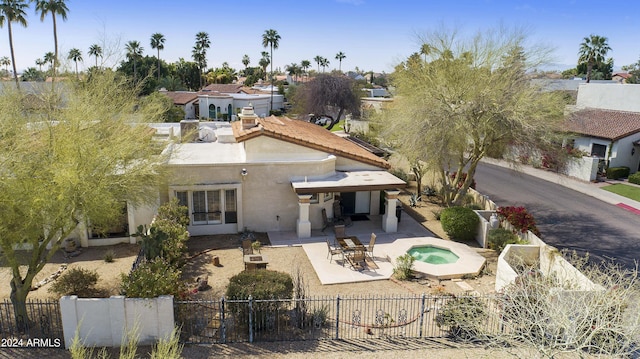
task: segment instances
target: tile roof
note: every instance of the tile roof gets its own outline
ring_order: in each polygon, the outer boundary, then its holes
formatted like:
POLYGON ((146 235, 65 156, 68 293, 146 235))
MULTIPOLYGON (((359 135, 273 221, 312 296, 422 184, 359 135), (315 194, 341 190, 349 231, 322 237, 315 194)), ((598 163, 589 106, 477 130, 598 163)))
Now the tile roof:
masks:
POLYGON ((390 166, 388 162, 380 158, 354 143, 334 134, 322 127, 306 121, 291 119, 287 117, 279 117, 272 116, 264 118, 257 118, 258 125, 252 128, 246 129, 242 129, 241 121, 232 123, 233 132, 237 142, 242 142, 262 135, 314 149, 365 163, 382 168, 388 169, 390 166))
POLYGON ((209 92, 230 93, 239 93, 242 91, 243 85, 239 84, 211 84, 202 89, 203 92, 209 92))
POLYGON ((197 99, 197 93, 193 92, 183 92, 163 91, 159 92, 163 94, 164 94, 173 100, 174 105, 184 105, 188 103, 197 99))
POLYGON ((617 140, 639 132, 640 132, 640 113, 636 112, 620 111, 590 108, 586 108, 572 113, 568 117, 566 123, 566 127, 569 132, 601 138, 613 140, 617 140))

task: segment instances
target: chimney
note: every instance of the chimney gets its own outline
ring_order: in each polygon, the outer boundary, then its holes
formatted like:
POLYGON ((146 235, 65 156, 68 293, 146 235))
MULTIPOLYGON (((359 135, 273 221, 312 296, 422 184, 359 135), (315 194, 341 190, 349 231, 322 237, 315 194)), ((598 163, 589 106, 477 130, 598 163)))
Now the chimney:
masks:
POLYGON ((255 113, 253 107, 250 103, 249 106, 243 107, 241 112, 242 113, 237 116, 241 118, 240 119, 242 124, 242 129, 248 129, 257 126, 257 121, 258 117, 255 113))
POLYGON ((180 120, 180 134, 182 143, 190 142, 194 142, 198 140, 199 136, 199 120, 180 120))

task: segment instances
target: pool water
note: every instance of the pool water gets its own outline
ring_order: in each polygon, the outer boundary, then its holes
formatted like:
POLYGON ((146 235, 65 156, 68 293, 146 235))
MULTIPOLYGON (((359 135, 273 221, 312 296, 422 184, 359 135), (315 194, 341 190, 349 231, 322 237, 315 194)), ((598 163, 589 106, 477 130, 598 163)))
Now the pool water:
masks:
POLYGON ((407 252, 412 256, 418 261, 419 261, 431 264, 446 264, 455 263, 459 258, 458 256, 449 250, 431 246, 423 246, 419 247, 413 247, 407 252))

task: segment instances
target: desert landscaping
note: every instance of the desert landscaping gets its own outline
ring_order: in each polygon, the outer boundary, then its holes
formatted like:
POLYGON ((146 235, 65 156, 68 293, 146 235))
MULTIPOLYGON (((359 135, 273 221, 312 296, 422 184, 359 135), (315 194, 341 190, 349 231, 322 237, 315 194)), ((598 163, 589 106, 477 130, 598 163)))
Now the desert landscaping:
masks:
MULTIPOLYGON (((458 293, 466 292, 456 281, 447 280, 441 281, 418 278, 409 281, 387 280, 342 284, 322 285, 301 246, 270 247, 266 233, 255 233, 255 238, 264 243, 260 251, 270 259, 269 269, 290 273, 295 278, 299 273, 308 289, 308 296, 345 296, 369 294, 376 295, 394 295, 458 293)), ((209 286, 206 290, 191 294, 197 298, 218 298, 224 295, 229 278, 243 270, 241 239, 239 234, 192 237, 188 242, 189 258, 183 274, 184 282, 194 287, 198 278, 207 278, 209 286), (214 257, 219 264, 214 266, 214 257)), ((121 244, 115 246, 82 248, 71 257, 61 249, 37 276, 34 284, 52 277, 65 265, 67 269, 77 267, 97 271, 99 275, 97 288, 103 296, 119 295, 120 276, 129 272, 139 250, 139 245, 121 244), (104 259, 109 250, 114 252, 113 262, 108 263, 104 259)), ((415 188, 409 188, 400 195, 404 210, 403 216, 410 215, 437 236, 444 239, 448 239, 434 213, 441 209, 438 204, 428 200, 420 201, 416 207, 409 207, 410 192, 415 188)), ((494 276, 496 268, 497 254, 492 250, 473 248, 487 259, 487 265, 479 277, 463 279, 465 283, 472 287, 476 293, 494 293, 494 276)), ((50 282, 29 293, 29 299, 54 299, 55 295, 48 290, 51 286, 50 282)), ((8 284, 11 277, 9 269, 4 266, 0 271, 0 280, 8 284)), ((0 288, 0 297, 8 299, 10 292, 10 285, 5 285, 0 288)), ((477 244, 466 243, 477 248, 477 244)))

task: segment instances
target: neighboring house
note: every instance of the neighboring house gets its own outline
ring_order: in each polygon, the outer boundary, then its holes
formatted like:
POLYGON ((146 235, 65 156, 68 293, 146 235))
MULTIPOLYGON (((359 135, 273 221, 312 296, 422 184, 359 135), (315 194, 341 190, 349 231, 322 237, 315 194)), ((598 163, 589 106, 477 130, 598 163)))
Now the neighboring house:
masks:
POLYGON ((382 229, 393 233, 398 229, 395 212, 398 190, 407 184, 387 171, 390 164, 354 143, 346 140, 312 123, 281 117, 258 118, 251 107, 244 107, 240 116, 241 120, 234 123, 185 121, 181 124, 183 134, 190 128, 198 129, 197 138, 185 139, 168 147, 170 176, 167 183, 167 192, 162 195, 161 203, 175 197, 189 208, 190 219, 189 232, 193 235, 236 233, 246 229, 254 231, 295 231, 300 238, 310 237, 312 229, 323 229, 322 208, 332 218, 334 201, 340 200, 346 214, 383 215, 382 229))
POLYGON ((180 91, 167 91, 162 88, 159 92, 169 97, 173 102, 174 106, 181 107, 184 111, 185 115, 184 119, 195 119, 199 118, 199 109, 197 105, 198 95, 196 92, 180 91))
MULTIPOLYGON (((175 106, 181 107, 185 112, 185 119, 206 119, 228 121, 236 120, 239 110, 246 106, 253 106, 256 112, 260 117, 264 117, 268 116, 271 103, 271 94, 266 92, 236 84, 211 84, 199 92, 178 91, 174 92, 166 91, 159 91, 173 100, 175 106)), ((274 93, 273 98, 273 109, 284 109, 284 96, 274 93)))
POLYGON ((372 98, 389 97, 390 95, 386 89, 381 87, 376 87, 374 88, 366 88, 362 89, 362 90, 365 95, 365 97, 372 98))
POLYGON ((627 79, 629 79, 632 75, 627 72, 615 72, 612 77, 612 81, 622 84, 626 83, 627 79))
POLYGON ((640 169, 640 112, 619 111, 589 108, 584 108, 570 114, 567 121, 567 130, 577 135, 572 146, 594 157, 596 157, 608 163, 608 167, 615 167, 626 166, 630 168, 632 174, 640 169))
POLYGON ((589 156, 569 163, 565 173, 570 176, 589 181, 595 180, 598 173, 609 167, 629 166, 631 174, 637 172, 640 168, 640 134, 640 85, 628 84, 617 84, 612 82, 607 84, 597 83, 579 84, 576 105, 567 107, 568 113, 565 126, 566 132, 572 135, 572 146, 584 152, 589 156))

